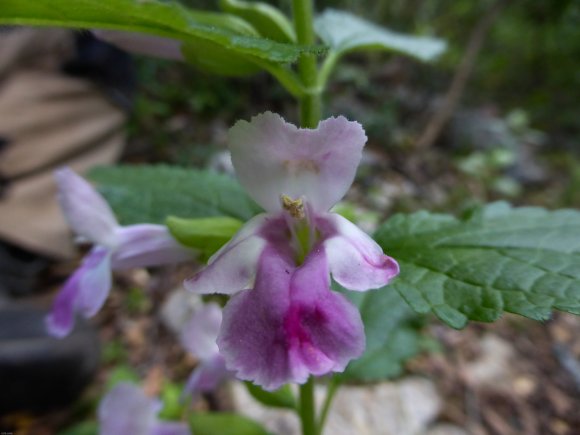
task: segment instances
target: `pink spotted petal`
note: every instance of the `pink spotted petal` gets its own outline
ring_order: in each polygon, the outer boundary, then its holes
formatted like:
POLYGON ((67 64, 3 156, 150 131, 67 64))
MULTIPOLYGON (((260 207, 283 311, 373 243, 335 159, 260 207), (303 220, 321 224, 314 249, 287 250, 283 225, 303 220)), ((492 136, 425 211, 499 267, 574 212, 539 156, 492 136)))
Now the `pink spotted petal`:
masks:
POLYGON ((194 252, 179 244, 171 235, 165 226, 150 224, 140 224, 124 227, 117 228, 117 235, 118 245, 113 254, 112 263, 114 269, 119 269, 144 267, 175 263, 191 260, 194 256, 194 252))
POLYGON ((222 309, 215 303, 207 303, 195 311, 183 329, 181 336, 181 343, 187 351, 200 360, 209 360, 220 353, 216 341, 222 322, 222 309))
POLYGON ((251 122, 239 121, 229 130, 229 145, 232 155, 232 161, 240 182, 257 202, 269 212, 275 212, 281 210, 280 195, 284 194, 296 199, 305 197, 315 210, 321 212, 326 211, 342 198, 352 183, 367 138, 360 123, 348 121, 345 117, 332 118, 322 121, 316 129, 299 129, 276 114, 267 112, 252 118, 251 122))
POLYGON ((233 294, 248 287, 254 279, 259 257, 266 244, 265 239, 259 235, 262 229, 273 217, 263 214, 253 218, 244 225, 232 239, 210 258, 207 267, 192 277, 185 281, 184 286, 189 290, 201 294, 219 293, 224 294, 233 294))
POLYGON ((222 327, 218 341, 219 348, 226 361, 227 368, 236 372, 236 376, 245 380, 250 380, 268 390, 274 390, 287 383, 304 383, 310 374, 321 375, 333 371, 342 371, 350 360, 361 355, 364 349, 364 330, 358 311, 343 296, 329 290, 328 273, 324 251, 320 250, 310 255, 301 267, 295 268, 290 258, 269 247, 262 253, 255 288, 241 292, 233 296, 225 307, 222 327))
POLYGON ((58 188, 58 198, 65 217, 75 233, 93 243, 109 247, 114 247, 116 243, 116 230, 118 224, 109 206, 99 193, 84 179, 67 167, 54 172, 58 188))
POLYGON ((365 347, 364 327, 358 310, 342 295, 330 290, 328 265, 324 250, 320 249, 311 253, 303 265, 296 270, 291 282, 291 307, 286 316, 285 326, 287 333, 292 337, 290 355, 295 377, 307 379, 308 374, 321 375, 331 371, 342 372, 350 361, 362 355, 365 347))
POLYGON ((369 236, 348 220, 337 214, 330 213, 322 215, 318 215, 317 224, 322 234, 324 248, 333 278, 341 285, 351 290, 362 291, 383 287, 399 274, 399 266, 394 259, 384 254, 381 247, 369 236))
POLYGON ((93 30, 93 33, 99 38, 128 52, 170 60, 184 60, 181 50, 181 41, 169 38, 140 33, 111 30, 93 30))
POLYGON ((111 288, 110 254, 105 248, 94 248, 85 258, 81 266, 67 281, 55 300, 51 313, 47 316, 46 321, 48 332, 55 337, 61 338, 69 334, 74 325, 75 313, 79 312, 86 317, 91 317, 101 308, 111 288))

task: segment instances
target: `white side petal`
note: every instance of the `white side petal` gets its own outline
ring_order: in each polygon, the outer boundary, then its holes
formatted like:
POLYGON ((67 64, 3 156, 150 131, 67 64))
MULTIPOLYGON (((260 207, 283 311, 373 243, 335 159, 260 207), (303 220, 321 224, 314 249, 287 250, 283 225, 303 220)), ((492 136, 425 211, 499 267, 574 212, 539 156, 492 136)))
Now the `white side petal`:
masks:
POLYGON ((184 328, 181 335, 181 342, 185 349, 194 356, 201 360, 209 360, 220 353, 216 342, 222 321, 222 309, 215 303, 208 303, 196 310, 191 317, 184 328))
POLYGON ((102 247, 97 247, 92 249, 91 253, 83 260, 82 268, 87 269, 79 280, 79 292, 76 307, 86 317, 91 317, 99 311, 108 297, 112 284, 111 261, 111 253, 102 247))
POLYGON ((141 33, 111 30, 93 30, 93 32, 98 38, 118 47, 126 51, 138 54, 156 57, 169 60, 184 60, 181 50, 181 41, 169 38, 141 33))
POLYGON ((330 270, 333 277, 338 283, 350 290, 364 291, 385 286, 393 278, 399 273, 399 267, 396 261, 384 254, 381 247, 369 236, 348 220, 337 214, 330 213, 317 217, 325 239, 323 243, 327 257, 330 270))
POLYGON ((210 258, 206 268, 184 282, 185 288, 199 294, 209 294, 213 293, 232 294, 245 289, 249 286, 255 277, 258 260, 261 253, 266 245, 266 240, 258 234, 271 217, 265 213, 253 218, 244 225, 232 239, 210 258))
POLYGON ((67 167, 54 172, 58 188, 58 198, 65 217, 75 233, 94 243, 112 248, 116 244, 115 229, 119 226, 111 209, 102 196, 84 179, 67 167))
POLYGON ((348 121, 345 117, 332 118, 322 121, 316 129, 299 129, 272 112, 267 112, 252 118, 251 122, 239 121, 229 130, 229 145, 232 155, 232 162, 241 183, 255 200, 269 212, 275 212, 281 209, 280 197, 283 193, 294 199, 305 197, 317 212, 324 212, 342 198, 352 183, 362 154, 362 149, 367 139, 360 123, 348 121))
POLYGON ((176 263, 191 260, 195 255, 194 251, 183 246, 176 241, 171 235, 165 226, 152 224, 140 224, 124 227, 118 227, 117 234, 118 245, 113 254, 112 263, 114 269, 119 269, 154 266, 158 265, 176 263))

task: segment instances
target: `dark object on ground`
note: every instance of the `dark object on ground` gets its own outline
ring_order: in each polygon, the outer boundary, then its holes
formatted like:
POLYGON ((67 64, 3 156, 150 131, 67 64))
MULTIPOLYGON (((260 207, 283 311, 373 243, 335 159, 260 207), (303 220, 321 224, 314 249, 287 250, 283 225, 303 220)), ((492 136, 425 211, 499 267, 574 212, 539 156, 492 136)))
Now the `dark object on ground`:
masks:
POLYGON ((99 342, 95 330, 86 322, 77 322, 77 328, 65 339, 56 339, 47 335, 44 324, 45 311, 27 306, 12 305, 0 309, 0 416, 17 412, 42 412, 66 406, 75 400, 95 375, 99 364, 99 342))
POLYGON ((4 294, 4 296, 23 296, 32 293, 37 286, 37 281, 40 274, 46 269, 49 264, 49 260, 44 257, 37 255, 4 242, 0 242, 0 294, 4 294))

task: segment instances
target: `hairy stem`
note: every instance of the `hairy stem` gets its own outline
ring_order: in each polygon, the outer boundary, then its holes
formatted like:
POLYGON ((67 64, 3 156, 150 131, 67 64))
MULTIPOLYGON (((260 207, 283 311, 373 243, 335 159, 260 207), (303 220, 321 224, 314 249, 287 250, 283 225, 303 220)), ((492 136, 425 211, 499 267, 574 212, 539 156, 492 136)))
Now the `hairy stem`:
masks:
MULTIPOLYGON (((299 99, 300 115, 300 123, 302 128, 316 128, 321 118, 321 90, 318 85, 318 67, 315 53, 303 53, 300 57, 298 63, 298 72, 301 80, 306 91, 304 96, 299 99)), ((313 45, 315 42, 315 37, 313 25, 313 20, 314 8, 312 0, 292 0, 294 24, 298 43, 302 45, 313 45)))
POLYGON ((302 435, 318 435, 318 428, 316 422, 314 392, 314 382, 313 377, 310 377, 306 383, 300 387, 300 393, 299 414, 301 419, 302 429, 302 435))

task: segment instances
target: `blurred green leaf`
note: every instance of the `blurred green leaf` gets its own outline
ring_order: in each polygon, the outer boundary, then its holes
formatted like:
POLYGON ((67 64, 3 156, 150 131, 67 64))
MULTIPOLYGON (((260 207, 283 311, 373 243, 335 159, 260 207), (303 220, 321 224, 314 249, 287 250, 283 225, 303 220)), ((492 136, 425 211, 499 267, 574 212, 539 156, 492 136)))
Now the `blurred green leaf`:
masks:
POLYGON ((230 240, 243 224, 240 220, 229 217, 216 217, 193 219, 183 219, 171 216, 169 216, 166 222, 170 232, 180 243, 201 252, 203 258, 207 259, 216 252, 226 243, 230 240))
POLYGON ((263 404, 271 407, 292 409, 296 409, 297 404, 296 399, 289 385, 285 385, 277 390, 272 392, 266 391, 250 382, 245 382, 248 392, 258 401, 263 404))
POLYGON ((409 35, 397 33, 364 20, 347 12, 332 9, 328 9, 315 20, 315 28, 318 35, 332 50, 339 55, 354 51, 365 51, 378 50, 391 51, 416 58, 423 61, 431 61, 445 51, 447 45, 443 40, 435 38, 409 35))
POLYGON ((146 222, 164 224, 167 217, 171 215, 186 218, 193 218, 219 216, 226 216, 245 221, 260 212, 260 208, 249 198, 238 183, 230 177, 210 171, 180 168, 161 165, 141 165, 139 166, 120 166, 96 168, 90 172, 89 178, 96 182, 100 191, 105 197, 123 225, 127 225, 146 222))
POLYGON ((257 36, 252 27, 239 18, 224 14, 191 10, 174 1, 140 0, 3 0, 0 10, 0 23, 8 24, 64 27, 88 29, 109 29, 145 33, 167 37, 186 42, 206 41, 212 42, 233 53, 273 63, 290 63, 296 61, 300 54, 306 52, 318 52, 320 48, 281 43, 257 36))
POLYGON ((267 3, 254 1, 230 0, 219 0, 220 6, 224 11, 240 17, 250 23, 262 36, 276 41, 283 42, 292 43, 296 41, 296 37, 291 23, 281 11, 275 7, 267 3))
POLYGON ((451 327, 463 328, 469 320, 494 322, 506 311, 539 320, 548 319, 554 309, 580 314, 580 212, 573 210, 548 211, 537 207, 512 208, 508 203, 495 203, 474 210, 462 219, 442 214, 432 214, 424 211, 409 215, 396 215, 384 224, 374 237, 387 253, 397 259, 401 267, 401 273, 389 287, 396 289, 414 309, 421 313, 432 312, 451 327))
POLYGON ((213 42, 199 39, 201 40, 189 41, 182 45, 182 53, 188 62, 203 71, 226 76, 245 76, 257 73, 261 68, 245 56, 240 55, 213 42))
POLYGON ((135 383, 135 384, 139 383, 140 377, 133 368, 127 365, 119 365, 112 370, 109 374, 107 379, 106 390, 107 391, 111 389, 116 385, 123 382, 135 383))
POLYGON ((269 433, 258 423, 246 417, 239 415, 227 413, 198 413, 190 416, 189 420, 190 428, 195 435, 268 435, 269 433))
POLYGON ((159 418, 165 420, 180 420, 184 407, 184 403, 181 399, 182 387, 176 384, 169 382, 165 382, 161 391, 160 398, 163 406, 159 414, 159 418))
POLYGON ((413 323, 418 317, 396 291, 390 287, 364 292, 356 292, 346 291, 334 282, 334 287, 340 290, 359 308, 365 328, 366 346, 364 354, 358 359, 350 363, 343 375, 343 379, 355 381, 374 381, 393 378, 400 375, 403 370, 403 364, 422 350, 420 344, 421 338, 417 325, 413 323))
POLYGON ((116 340, 114 339, 103 343, 103 349, 101 354, 103 363, 106 364, 117 363, 125 361, 127 358, 127 349, 120 340, 116 340))
POLYGON ((82 422, 77 424, 72 427, 58 433, 58 435, 97 435, 99 432, 99 427, 97 422, 93 421, 82 422))

